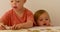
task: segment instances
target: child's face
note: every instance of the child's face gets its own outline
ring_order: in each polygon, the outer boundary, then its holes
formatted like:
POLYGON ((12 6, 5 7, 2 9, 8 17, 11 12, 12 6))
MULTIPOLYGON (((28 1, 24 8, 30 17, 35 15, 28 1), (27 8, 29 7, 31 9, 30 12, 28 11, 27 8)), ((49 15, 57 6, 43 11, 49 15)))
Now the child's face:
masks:
POLYGON ((14 9, 18 9, 18 10, 22 9, 24 4, 26 0, 10 0, 12 8, 14 9))
POLYGON ((44 13, 40 15, 37 21, 38 25, 41 26, 49 26, 50 25, 50 21, 49 17, 47 13, 44 13))

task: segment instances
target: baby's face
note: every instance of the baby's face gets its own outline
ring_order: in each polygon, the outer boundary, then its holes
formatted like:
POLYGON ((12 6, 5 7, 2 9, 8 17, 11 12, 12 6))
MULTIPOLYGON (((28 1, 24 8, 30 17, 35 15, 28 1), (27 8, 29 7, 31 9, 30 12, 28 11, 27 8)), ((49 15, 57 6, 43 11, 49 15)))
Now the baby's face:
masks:
POLYGON ((37 21, 37 22, 39 26, 49 26, 50 24, 50 19, 47 13, 44 13, 40 15, 37 21))
POLYGON ((24 4, 26 0, 10 0, 11 5, 13 9, 20 9, 18 10, 22 9, 24 4))

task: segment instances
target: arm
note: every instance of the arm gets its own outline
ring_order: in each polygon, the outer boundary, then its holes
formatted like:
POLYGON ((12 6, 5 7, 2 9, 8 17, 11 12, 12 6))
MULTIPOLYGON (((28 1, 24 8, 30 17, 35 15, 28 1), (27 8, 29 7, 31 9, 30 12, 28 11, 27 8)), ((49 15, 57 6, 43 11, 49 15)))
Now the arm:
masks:
POLYGON ((33 14, 29 14, 27 17, 27 21, 24 23, 22 23, 20 24, 22 28, 26 28, 33 27, 34 17, 33 19, 33 14))
POLYGON ((19 27, 19 29, 22 28, 26 28, 33 27, 33 25, 34 19, 32 14, 31 14, 27 16, 27 21, 24 23, 22 23, 18 24, 14 27, 18 29, 19 27))
POLYGON ((2 30, 6 29, 4 26, 3 22, 2 22, 0 18, 0 30, 2 30))
POLYGON ((4 28, 5 29, 7 28, 4 26, 6 26, 8 22, 6 21, 9 21, 9 13, 6 13, 5 16, 4 14, 0 20, 0 27, 4 28))
POLYGON ((26 28, 33 27, 33 21, 27 21, 26 23, 22 23, 20 24, 21 28, 26 28))

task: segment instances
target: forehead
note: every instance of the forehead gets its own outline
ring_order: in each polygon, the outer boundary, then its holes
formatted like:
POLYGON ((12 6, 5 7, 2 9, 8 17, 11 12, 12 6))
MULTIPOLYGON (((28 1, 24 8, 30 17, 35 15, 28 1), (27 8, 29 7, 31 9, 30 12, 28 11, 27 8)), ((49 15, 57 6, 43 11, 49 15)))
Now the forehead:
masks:
POLYGON ((48 13, 44 13, 39 16, 40 17, 49 17, 48 13))

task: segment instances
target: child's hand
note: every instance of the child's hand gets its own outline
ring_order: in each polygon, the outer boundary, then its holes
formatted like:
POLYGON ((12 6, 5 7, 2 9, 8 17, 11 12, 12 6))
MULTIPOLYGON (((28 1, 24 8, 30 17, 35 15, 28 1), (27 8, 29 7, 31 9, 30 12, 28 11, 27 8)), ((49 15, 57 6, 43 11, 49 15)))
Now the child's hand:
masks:
POLYGON ((22 25, 21 24, 17 24, 15 27, 15 29, 19 30, 19 29, 23 28, 21 27, 22 25))
POLYGON ((15 26, 17 25, 13 25, 12 27, 11 25, 11 30, 15 30, 15 26))
POLYGON ((21 25, 19 24, 15 25, 14 25, 10 28, 13 30, 17 30, 21 29, 21 25))
POLYGON ((2 24, 0 27, 0 30, 5 30, 6 29, 2 24))
POLYGON ((4 25, 2 25, 4 24, 0 25, 0 30, 5 30, 6 29, 4 25))
POLYGON ((12 27, 6 25, 4 26, 6 30, 10 30, 11 28, 12 27))

